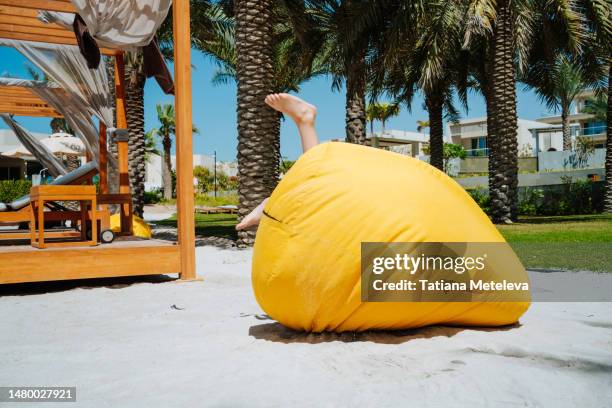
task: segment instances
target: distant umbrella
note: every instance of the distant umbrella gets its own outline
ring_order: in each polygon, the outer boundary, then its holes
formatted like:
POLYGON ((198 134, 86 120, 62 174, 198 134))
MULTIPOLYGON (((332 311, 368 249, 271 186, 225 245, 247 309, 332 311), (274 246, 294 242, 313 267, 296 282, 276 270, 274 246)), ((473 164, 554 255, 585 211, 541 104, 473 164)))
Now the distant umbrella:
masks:
MULTIPOLYGON (((46 146, 54 155, 62 155, 85 156, 86 152, 85 146, 82 141, 78 138, 66 133, 55 133, 49 137, 40 140, 40 142, 46 146)), ((16 158, 24 158, 34 156, 25 147, 21 146, 20 147, 1 153, 4 156, 16 158)))

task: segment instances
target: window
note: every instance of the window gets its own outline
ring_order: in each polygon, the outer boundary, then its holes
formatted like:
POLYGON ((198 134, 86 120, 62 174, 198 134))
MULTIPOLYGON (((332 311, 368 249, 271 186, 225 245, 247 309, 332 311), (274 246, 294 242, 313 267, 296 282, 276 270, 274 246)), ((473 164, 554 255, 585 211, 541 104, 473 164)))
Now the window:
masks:
POLYGON ((601 134, 606 132, 606 123, 603 121, 596 121, 595 120, 584 123, 583 128, 583 135, 587 136, 601 134))
POLYGON ((487 137, 481 137, 477 138, 472 138, 471 141, 471 146, 472 150, 480 149, 484 149, 487 147, 486 138, 487 137))
POLYGON ((18 180, 21 178, 20 175, 20 168, 18 167, 0 167, 0 180, 18 180))

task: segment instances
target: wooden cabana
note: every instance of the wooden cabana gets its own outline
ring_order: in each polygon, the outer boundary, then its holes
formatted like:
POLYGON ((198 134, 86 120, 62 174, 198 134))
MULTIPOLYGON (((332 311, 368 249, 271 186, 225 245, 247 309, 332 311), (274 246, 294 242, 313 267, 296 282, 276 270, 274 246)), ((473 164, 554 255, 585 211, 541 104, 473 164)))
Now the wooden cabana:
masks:
POLYGON ((0 86, 0 112, 12 114, 18 116, 47 117, 55 117, 59 118, 63 116, 27 88, 18 86, 0 86))
MULTIPOLYGON (((193 183, 191 81, 189 0, 173 0, 175 109, 176 115, 177 195, 178 243, 154 240, 119 239, 112 243, 93 247, 77 246, 68 246, 39 249, 26 245, 0 246, 0 284, 26 282, 104 277, 178 273, 182 280, 195 280, 195 253, 193 183)), ((0 0, 0 38, 58 44, 77 45, 74 33, 58 25, 42 23, 37 17, 39 10, 66 12, 77 12, 69 0, 0 0)), ((56 111, 26 88, 18 87, 0 87, 0 111, 25 116, 62 117, 56 111)), ((123 76, 124 64, 123 51, 105 48, 101 50, 103 54, 115 56, 116 114, 117 128, 127 128, 125 109, 123 76)), ((118 152, 121 195, 129 192, 127 140, 118 138, 118 152)), ((100 157, 99 162, 100 192, 108 195, 107 172, 107 150, 106 129, 101 125, 100 134, 100 157)))

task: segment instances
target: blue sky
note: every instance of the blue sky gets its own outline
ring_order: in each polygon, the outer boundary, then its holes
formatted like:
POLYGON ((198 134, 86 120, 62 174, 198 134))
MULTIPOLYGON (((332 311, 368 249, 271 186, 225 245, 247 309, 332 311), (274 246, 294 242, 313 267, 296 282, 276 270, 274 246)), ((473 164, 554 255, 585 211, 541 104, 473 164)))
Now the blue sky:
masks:
MULTIPOLYGON (((195 125, 200 129, 200 134, 194 135, 194 152, 200 154, 212 154, 215 149, 219 160, 235 161, 237 141, 236 116, 236 85, 212 85, 211 80, 216 69, 215 64, 201 53, 193 50, 192 63, 196 68, 192 71, 193 87, 193 117, 195 125)), ((331 79, 322 76, 303 84, 300 96, 318 107, 318 116, 317 127, 320 138, 324 140, 344 137, 344 107, 345 99, 343 91, 331 91, 331 79)), ((158 126, 155 107, 156 103, 171 103, 174 99, 163 94, 154 80, 148 80, 145 90, 145 112, 146 130, 158 126)), ((419 95, 415 100, 410 113, 403 107, 400 115, 387 122, 386 129, 416 130, 416 120, 427 120, 427 113, 422 107, 422 99, 419 95)), ((14 77, 28 78, 26 68, 27 60, 12 48, 0 47, 0 74, 10 73, 14 77)), ((549 113, 532 91, 524 91, 520 84, 517 90, 519 117, 525 119, 535 119, 549 113)), ((281 154, 288 159, 296 159, 300 153, 300 145, 296 129, 291 122, 283 122, 281 130, 281 154)), ((481 96, 473 93, 469 98, 469 112, 462 112, 462 118, 485 116, 485 105, 481 96)), ((17 120, 31 131, 49 132, 49 119, 21 117, 17 120)), ((2 121, 0 128, 7 128, 2 121)), ((375 131, 381 125, 375 124, 375 131)))

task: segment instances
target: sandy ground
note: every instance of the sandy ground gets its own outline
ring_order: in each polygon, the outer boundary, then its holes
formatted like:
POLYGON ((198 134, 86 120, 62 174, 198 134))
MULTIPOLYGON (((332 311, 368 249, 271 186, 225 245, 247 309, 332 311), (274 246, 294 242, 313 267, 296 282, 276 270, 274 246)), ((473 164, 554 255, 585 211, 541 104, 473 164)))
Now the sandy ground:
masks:
POLYGON ((154 205, 146 205, 144 209, 144 221, 155 221, 164 220, 173 216, 176 212, 176 206, 172 205, 161 205, 158 204, 154 205))
MULTIPOLYGON (((0 386, 56 385, 77 387, 77 404, 69 406, 114 407, 242 407, 277 406, 336 407, 387 406, 442 407, 457 406, 610 407, 612 396, 612 303, 535 303, 516 327, 497 329, 471 329, 435 327, 396 333, 306 335, 289 331, 266 317, 256 303, 250 289, 250 251, 226 250, 206 246, 197 248, 197 260, 203 281, 184 283, 116 283, 110 286, 42 286, 50 292, 14 296, 10 294, 0 297, 0 386)), ((42 406, 23 403, 6 406, 42 406)))

